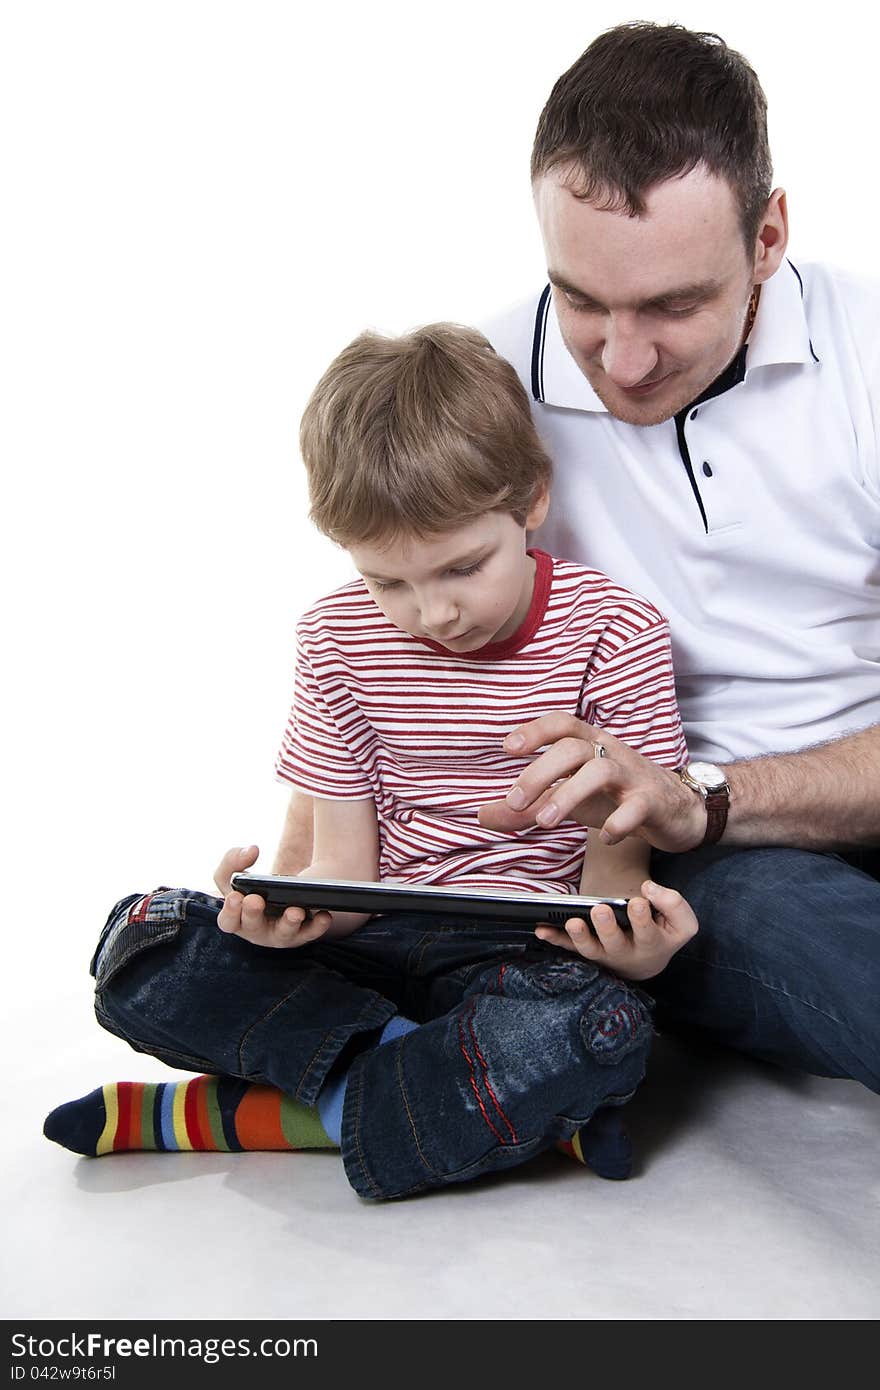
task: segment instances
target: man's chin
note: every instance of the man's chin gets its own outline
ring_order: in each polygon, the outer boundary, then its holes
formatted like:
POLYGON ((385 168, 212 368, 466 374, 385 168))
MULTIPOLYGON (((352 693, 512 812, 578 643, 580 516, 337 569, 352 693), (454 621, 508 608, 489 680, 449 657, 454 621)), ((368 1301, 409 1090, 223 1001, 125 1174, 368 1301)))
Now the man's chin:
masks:
POLYGON ((591 380, 590 384, 598 397, 610 414, 624 422, 639 426, 650 426, 667 421, 690 403, 699 390, 694 391, 676 375, 659 383, 655 389, 642 395, 634 394, 613 386, 606 381, 591 380))

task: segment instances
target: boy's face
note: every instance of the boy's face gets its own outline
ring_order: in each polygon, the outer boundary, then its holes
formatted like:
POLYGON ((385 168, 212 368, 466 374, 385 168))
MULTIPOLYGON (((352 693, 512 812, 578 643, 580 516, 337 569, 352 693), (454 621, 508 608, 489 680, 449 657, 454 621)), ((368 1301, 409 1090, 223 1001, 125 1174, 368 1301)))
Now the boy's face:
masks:
POLYGON ((395 626, 418 638, 428 638, 455 652, 473 651, 511 636, 524 620, 531 602, 535 565, 526 552, 526 531, 538 527, 546 515, 548 496, 543 493, 521 527, 510 514, 494 511, 473 522, 427 538, 403 538, 387 544, 357 544, 349 551, 377 606, 395 626))

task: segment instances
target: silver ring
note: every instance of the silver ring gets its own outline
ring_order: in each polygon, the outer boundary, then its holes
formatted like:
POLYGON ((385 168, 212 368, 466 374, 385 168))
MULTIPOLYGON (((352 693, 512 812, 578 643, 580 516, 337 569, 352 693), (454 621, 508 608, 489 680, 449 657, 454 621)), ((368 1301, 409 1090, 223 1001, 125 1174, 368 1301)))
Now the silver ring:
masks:
POLYGON ((594 742, 593 746, 594 750, 594 759, 607 757, 605 746, 598 742, 594 742))

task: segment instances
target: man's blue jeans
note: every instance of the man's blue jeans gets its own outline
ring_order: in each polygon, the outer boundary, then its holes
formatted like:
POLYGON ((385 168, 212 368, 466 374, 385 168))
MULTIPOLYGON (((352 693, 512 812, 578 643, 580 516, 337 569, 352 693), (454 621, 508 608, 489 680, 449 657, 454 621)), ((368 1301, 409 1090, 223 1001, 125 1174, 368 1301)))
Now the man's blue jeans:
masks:
POLYGON ((349 1182, 362 1197, 374 1199, 396 1197, 510 1167, 573 1135, 603 1105, 624 1103, 642 1080, 652 1031, 648 997, 583 959, 541 942, 520 927, 396 913, 374 919, 350 937, 287 950, 256 947, 217 929, 221 899, 185 890, 162 890, 124 899, 111 912, 93 961, 98 1019, 110 1031, 173 1066, 271 1084, 307 1104, 314 1104, 331 1068, 350 1067, 342 1119, 342 1156, 349 1182), (423 1026, 392 1042, 376 1046, 381 1029, 397 1011, 423 1026))
POLYGON ((682 1025, 696 1027, 719 1042, 764 1059, 818 1075, 856 1079, 880 1092, 880 851, 871 849, 842 856, 779 848, 736 850, 720 846, 683 855, 653 854, 652 871, 658 882, 677 888, 694 907, 701 929, 662 974, 645 985, 657 1002, 656 1018, 659 1027, 682 1025))

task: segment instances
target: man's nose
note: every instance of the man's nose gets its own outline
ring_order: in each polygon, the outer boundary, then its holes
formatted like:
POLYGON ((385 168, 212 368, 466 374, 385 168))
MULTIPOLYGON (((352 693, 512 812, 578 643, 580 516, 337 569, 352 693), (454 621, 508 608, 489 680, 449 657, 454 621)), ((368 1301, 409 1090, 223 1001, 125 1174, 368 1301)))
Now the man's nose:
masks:
POLYGON ((602 366, 605 373, 616 385, 626 388, 640 385, 655 369, 660 358, 651 338, 633 322, 615 319, 612 315, 607 322, 604 346, 602 352, 602 366))

